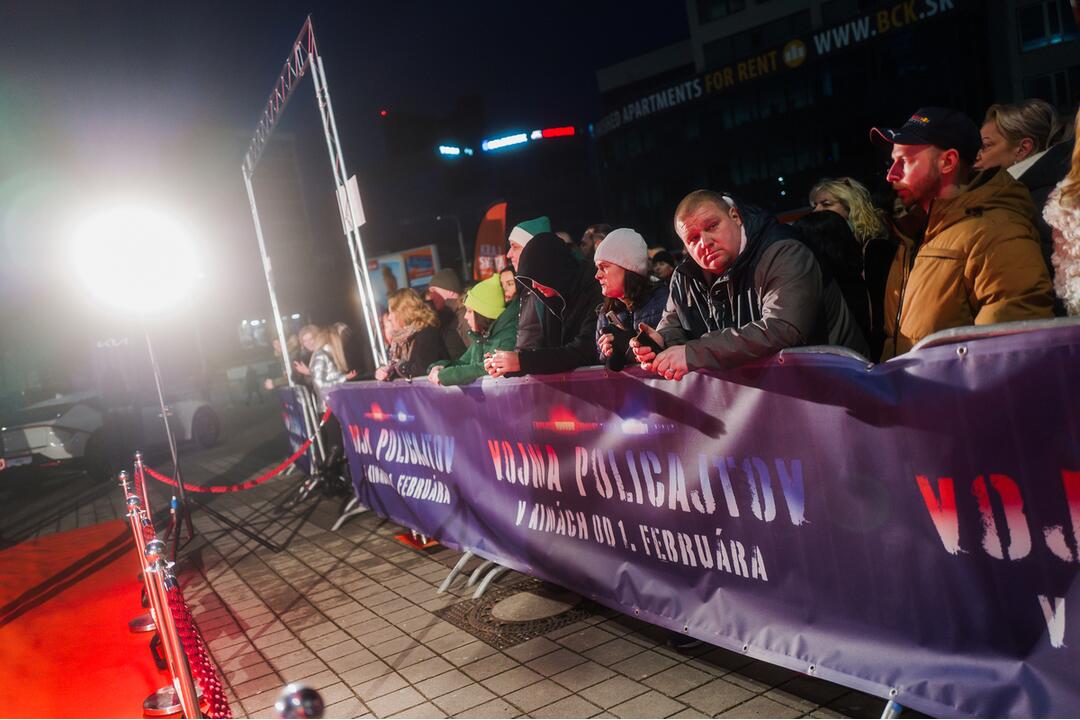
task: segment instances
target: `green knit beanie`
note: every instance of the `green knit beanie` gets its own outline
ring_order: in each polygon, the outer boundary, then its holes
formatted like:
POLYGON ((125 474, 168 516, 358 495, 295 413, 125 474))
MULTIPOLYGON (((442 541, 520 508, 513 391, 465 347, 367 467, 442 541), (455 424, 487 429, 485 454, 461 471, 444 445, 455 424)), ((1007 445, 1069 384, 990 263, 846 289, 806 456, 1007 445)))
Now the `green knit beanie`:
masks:
POLYGON ((511 244, 516 244, 524 247, 533 236, 545 232, 551 232, 550 220, 546 215, 533 219, 521 222, 512 229, 508 239, 511 244))
POLYGON ((476 284, 476 285, 468 291, 464 304, 475 312, 484 317, 493 320, 498 319, 505 307, 505 301, 499 275, 494 275, 476 284))

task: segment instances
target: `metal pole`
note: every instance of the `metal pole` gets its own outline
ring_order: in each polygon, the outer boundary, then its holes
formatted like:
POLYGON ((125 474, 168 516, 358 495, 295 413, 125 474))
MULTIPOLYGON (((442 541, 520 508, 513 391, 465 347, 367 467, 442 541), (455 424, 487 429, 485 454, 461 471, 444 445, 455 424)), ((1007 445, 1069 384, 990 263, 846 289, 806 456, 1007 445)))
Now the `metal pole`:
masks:
POLYGON ((435 220, 440 221, 446 219, 450 219, 454 221, 456 225, 458 242, 462 260, 464 276, 465 281, 468 282, 472 280, 471 257, 466 254, 461 223, 459 218, 455 215, 438 215, 435 220))
POLYGON ((165 548, 162 541, 155 539, 147 544, 145 552, 149 562, 144 571, 150 578, 151 594, 152 602, 155 606, 155 619, 160 629, 159 635, 165 648, 176 687, 183 709, 183 713, 186 718, 201 718, 197 696, 188 660, 178 635, 174 619, 168 601, 166 586, 166 576, 167 566, 163 555, 165 548))
MULTIPOLYGON (((133 533, 136 552, 140 558, 144 556, 145 546, 145 541, 142 531, 140 507, 141 502, 138 495, 129 488, 127 472, 121 471, 120 476, 120 483, 125 496, 125 504, 128 509, 127 516, 133 533)), ((129 621, 129 629, 133 632, 149 632, 157 629, 151 613, 145 613, 129 621)), ((149 597, 150 589, 147 583, 147 576, 143 572, 142 579, 145 591, 149 597)))
MULTIPOLYGON (((349 241, 354 244, 360 260, 359 274, 362 280, 361 293, 365 292, 370 310, 369 321, 371 333, 375 340, 373 347, 379 347, 379 362, 384 365, 388 360, 379 322, 377 307, 375 303, 373 288, 367 269, 367 262, 358 227, 354 223, 348 235, 349 241)), ((348 177, 332 106, 332 102, 321 56, 316 53, 314 57, 314 77, 318 77, 325 100, 325 109, 327 125, 332 135, 337 158, 336 165, 342 187, 346 186, 348 177)), ((351 218, 355 219, 358 213, 346 189, 346 199, 349 204, 351 218)))
MULTIPOLYGON (((377 365, 386 364, 388 360, 379 324, 378 312, 367 268, 366 255, 360 240, 358 228, 352 227, 345 230, 362 303, 364 307, 367 328, 374 359, 377 365)), ((346 201, 350 203, 350 216, 355 217, 356 209, 351 206, 347 191, 347 183, 348 177, 338 135, 329 91, 321 58, 317 53, 313 53, 311 62, 318 100, 318 105, 323 121, 328 150, 335 175, 335 188, 345 188, 346 201)))
POLYGON ((148 489, 146 483, 141 451, 136 451, 134 457, 134 467, 136 488, 141 496, 143 502, 148 516, 152 516, 152 510, 148 494, 148 489))
POLYGON ((163 422, 165 426, 166 436, 171 455, 181 508, 177 514, 173 550, 173 557, 176 557, 179 546, 183 520, 187 520, 190 540, 194 537, 194 531, 178 458, 177 447, 168 418, 168 413, 164 399, 163 386, 160 370, 153 348, 149 331, 144 324, 144 332, 153 373, 163 422))
POLYGON ((281 354, 284 374, 289 386, 293 386, 287 346, 287 339, 281 317, 274 284, 272 266, 262 231, 251 178, 246 168, 242 169, 261 257, 273 314, 281 348, 281 354))

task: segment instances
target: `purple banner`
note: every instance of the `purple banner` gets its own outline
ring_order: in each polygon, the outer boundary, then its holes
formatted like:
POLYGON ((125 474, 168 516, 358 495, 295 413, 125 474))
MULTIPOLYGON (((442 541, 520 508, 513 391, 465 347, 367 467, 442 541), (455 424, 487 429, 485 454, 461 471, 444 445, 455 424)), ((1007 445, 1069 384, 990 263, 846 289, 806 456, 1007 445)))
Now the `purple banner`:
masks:
POLYGON ((396 522, 509 567, 555 582, 607 606, 729 649, 880 696, 929 714, 948 716, 1070 716, 1080 703, 1080 613, 1080 324, 928 348, 875 367, 841 355, 791 352, 723 374, 692 373, 678 383, 636 373, 613 374, 597 367, 563 375, 497 380, 450 388, 418 382, 346 384, 332 391, 328 403, 342 423, 356 491, 363 504, 396 522))

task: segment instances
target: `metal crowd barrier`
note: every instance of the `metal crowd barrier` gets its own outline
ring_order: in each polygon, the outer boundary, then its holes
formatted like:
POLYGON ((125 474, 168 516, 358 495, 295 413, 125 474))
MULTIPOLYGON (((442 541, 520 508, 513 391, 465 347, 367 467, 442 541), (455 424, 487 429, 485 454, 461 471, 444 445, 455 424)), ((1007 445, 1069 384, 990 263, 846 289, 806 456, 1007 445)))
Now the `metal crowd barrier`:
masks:
MULTIPOLYGON (((314 438, 308 454, 310 470, 307 477, 303 478, 290 496, 304 500, 325 480, 324 475, 329 469, 327 465, 330 458, 329 444, 323 434, 325 428, 318 430, 321 416, 318 399, 311 389, 303 385, 295 385, 292 389, 302 411, 305 430, 308 436, 314 438)), ((368 511, 353 494, 343 508, 338 518, 332 526, 332 531, 336 531, 350 518, 368 511)))

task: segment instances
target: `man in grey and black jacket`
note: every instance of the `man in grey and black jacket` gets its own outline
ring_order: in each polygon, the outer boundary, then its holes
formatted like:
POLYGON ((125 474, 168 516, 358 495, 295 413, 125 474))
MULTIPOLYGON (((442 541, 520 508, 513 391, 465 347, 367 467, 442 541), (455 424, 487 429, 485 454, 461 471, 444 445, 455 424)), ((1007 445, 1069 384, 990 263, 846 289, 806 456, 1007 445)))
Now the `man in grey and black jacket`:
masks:
POLYGON ((841 345, 866 355, 869 350, 834 280, 826 280, 811 250, 798 239, 796 232, 760 209, 726 195, 702 189, 688 194, 675 210, 675 230, 684 243, 690 259, 681 264, 672 275, 669 300, 658 328, 640 327, 660 349, 659 353, 637 339, 631 343, 641 367, 676 381, 691 370, 727 368, 774 354, 785 348, 812 345, 841 345))

